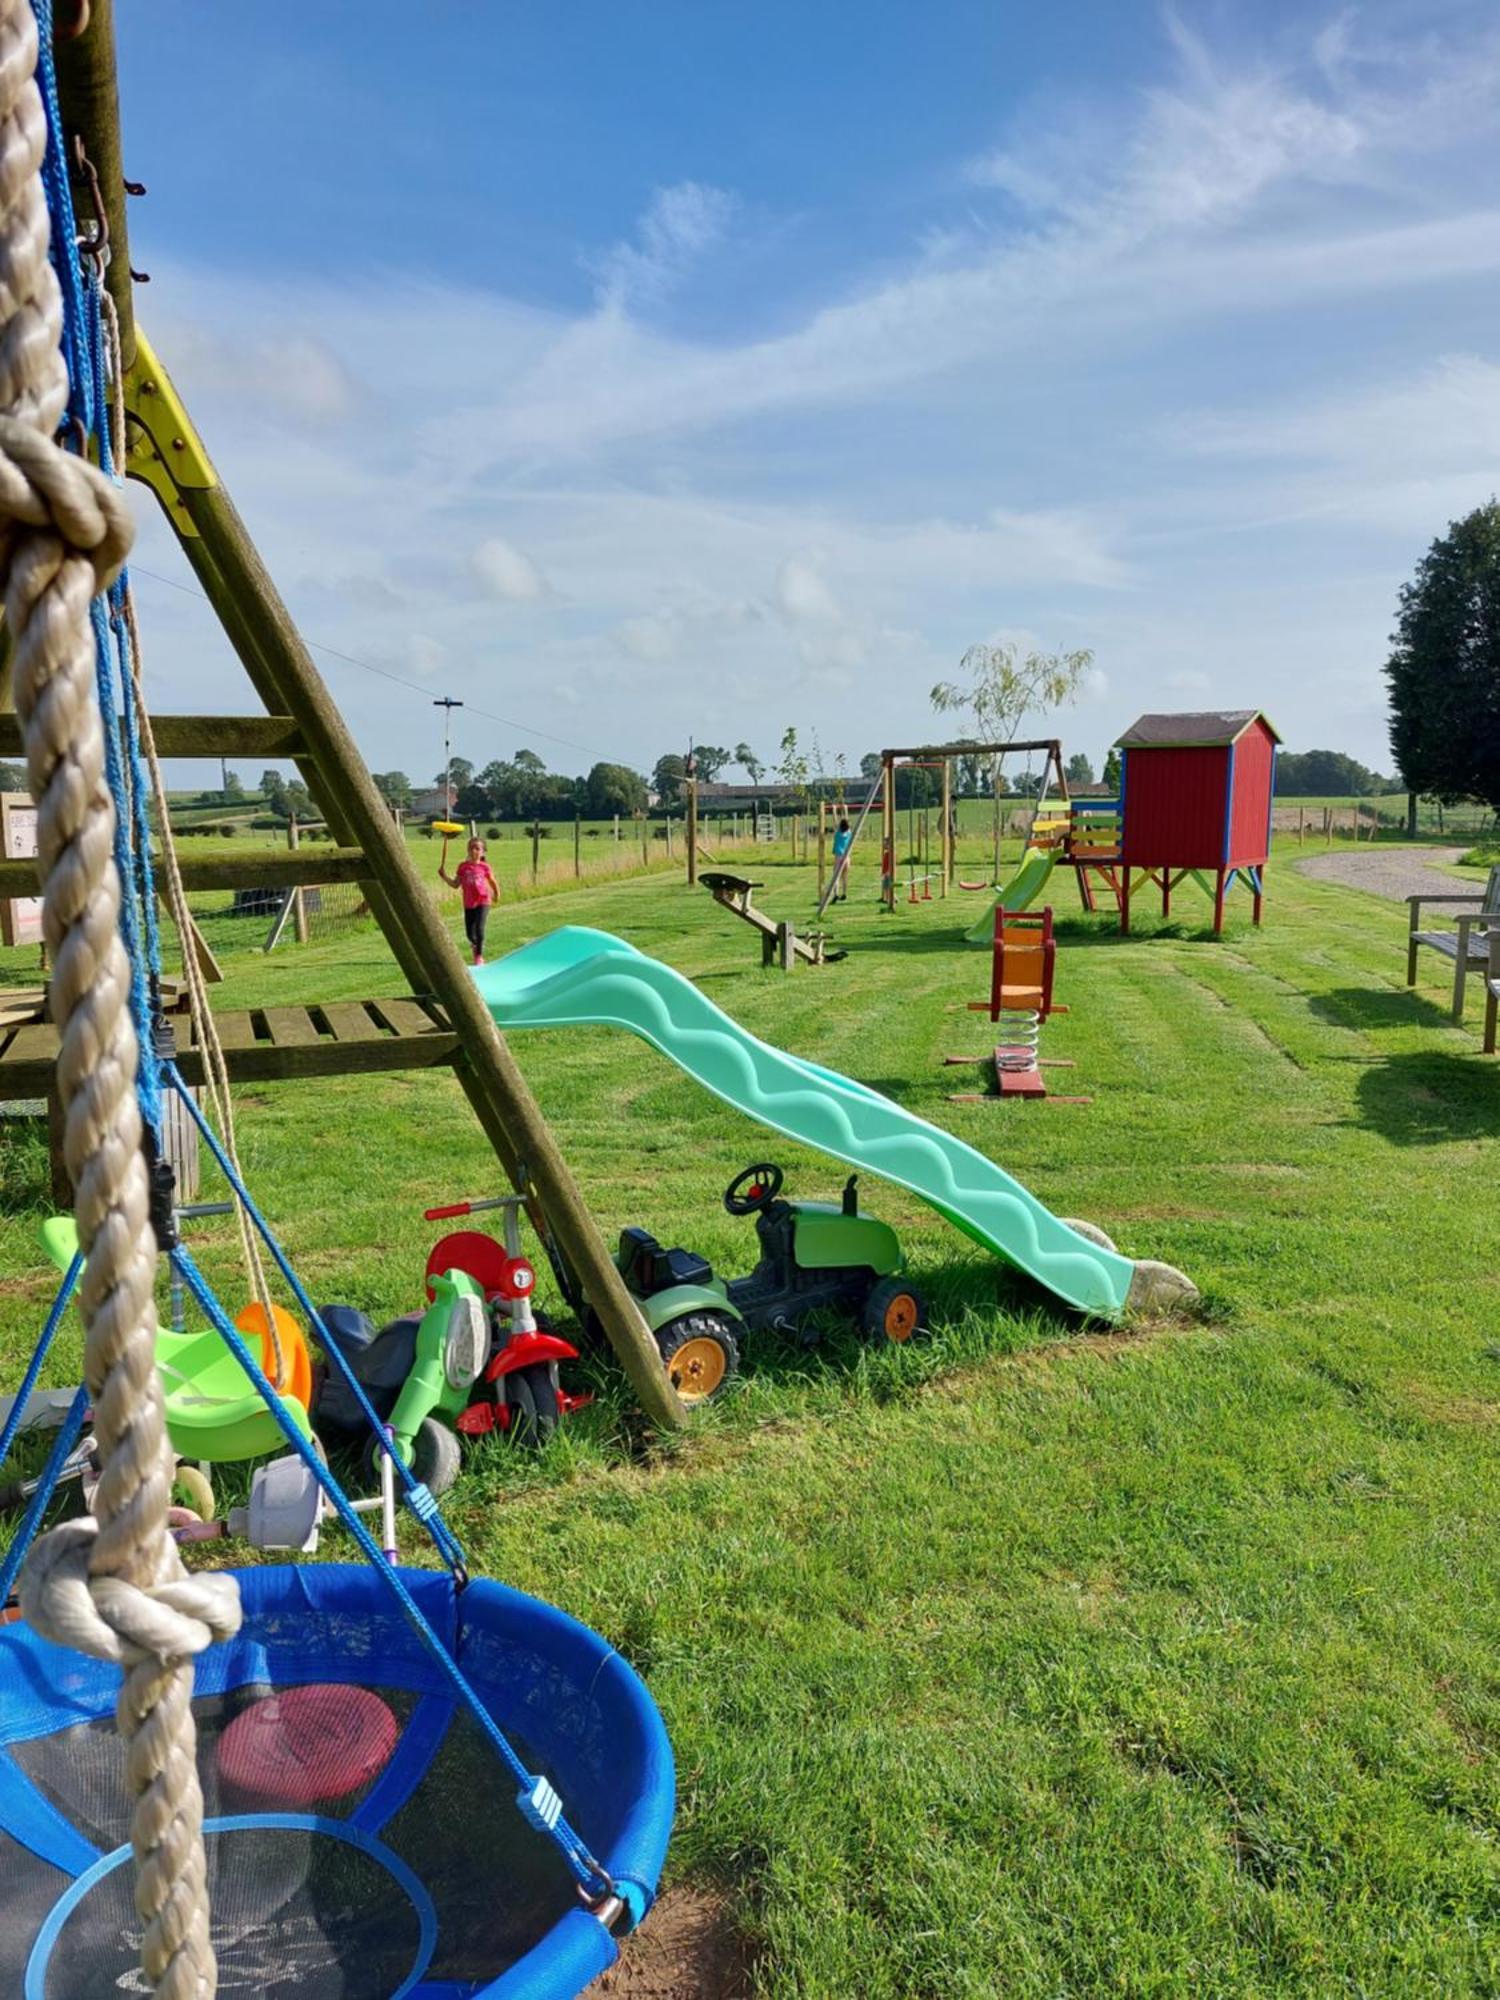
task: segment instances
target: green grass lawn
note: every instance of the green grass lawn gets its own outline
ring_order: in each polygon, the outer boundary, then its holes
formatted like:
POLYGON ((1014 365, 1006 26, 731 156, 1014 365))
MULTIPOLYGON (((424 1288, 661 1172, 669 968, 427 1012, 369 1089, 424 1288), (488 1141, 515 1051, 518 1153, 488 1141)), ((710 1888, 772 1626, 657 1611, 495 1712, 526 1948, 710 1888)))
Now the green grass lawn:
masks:
MULTIPOLYGON (((1059 1089, 1090 1095, 1088 1106, 948 1102, 983 1074, 938 1067, 942 1055, 984 1049, 987 958, 954 942, 982 898, 876 911, 870 850, 835 927, 848 959, 789 977, 760 971, 754 935, 676 879, 623 880, 499 911, 496 951, 566 920, 609 927, 680 968, 754 1032, 869 1081, 991 1153, 1061 1213, 1097 1220, 1130 1252, 1181 1264, 1205 1292, 1201 1319, 1111 1332, 1086 1329, 1001 1272, 908 1195, 867 1181, 867 1206, 897 1225, 934 1307, 930 1339, 878 1353, 839 1333, 815 1351, 769 1336, 752 1347, 742 1383, 684 1439, 647 1447, 613 1378, 536 1463, 480 1445, 448 1509, 476 1567, 551 1598, 608 1634, 647 1677, 676 1743, 682 1800, 668 1877, 719 1891, 756 1949, 759 1990, 792 1997, 1500 1994, 1500 1280, 1495 1269, 1500 1068, 1447 1019, 1435 954, 1404 991, 1404 909, 1271 867, 1263 933, 1238 902, 1221 943, 1199 930, 1208 906, 1184 888, 1166 930, 1144 917, 1130 941, 1074 914, 1061 876, 1058 995, 1071 1009, 1043 1030, 1059 1089)), ((240 1091, 243 1161, 316 1293, 388 1314, 417 1299, 431 1201, 494 1188, 497 1177, 455 1082, 441 1074, 240 1091)), ((759 1132, 631 1039, 586 1031, 518 1037, 517 1052, 608 1235, 636 1221, 738 1273, 751 1262, 752 1231, 718 1206, 722 1184, 754 1157, 780 1158, 795 1193, 833 1194, 843 1170, 759 1132)), ((45 1149, 32 1129, 0 1124, 3 1355, 14 1378, 49 1296, 31 1244, 45 1197, 45 1149)), ((222 1006, 402 990, 377 933, 370 929, 306 949, 233 955, 222 1006)), ((759 899, 774 914, 810 918, 812 871, 771 864, 759 899)), ((211 1223, 193 1239, 230 1294, 238 1289, 229 1231, 211 1223)))

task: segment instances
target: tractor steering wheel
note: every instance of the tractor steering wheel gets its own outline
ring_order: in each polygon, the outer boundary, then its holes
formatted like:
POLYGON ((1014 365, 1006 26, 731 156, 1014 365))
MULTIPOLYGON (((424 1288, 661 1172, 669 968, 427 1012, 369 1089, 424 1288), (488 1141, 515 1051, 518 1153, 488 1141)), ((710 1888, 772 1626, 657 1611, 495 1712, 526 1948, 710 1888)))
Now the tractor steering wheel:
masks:
POLYGON ((778 1196, 784 1181, 784 1171, 777 1165, 763 1162, 750 1165, 734 1178, 723 1195, 723 1205, 730 1216, 743 1217, 752 1215, 766 1207, 778 1196))

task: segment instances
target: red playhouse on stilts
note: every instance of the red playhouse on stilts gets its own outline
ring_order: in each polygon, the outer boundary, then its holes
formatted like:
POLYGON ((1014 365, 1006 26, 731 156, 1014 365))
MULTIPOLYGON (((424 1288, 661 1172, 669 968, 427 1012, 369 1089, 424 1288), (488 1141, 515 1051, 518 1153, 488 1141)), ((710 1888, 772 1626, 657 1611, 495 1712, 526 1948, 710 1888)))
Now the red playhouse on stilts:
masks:
POLYGON ((1129 930, 1133 869, 1161 888, 1162 916, 1170 915, 1171 891, 1188 875, 1213 897, 1213 931, 1222 932, 1225 894, 1240 880, 1251 893, 1254 924, 1261 923, 1265 867, 1269 853, 1277 732, 1260 710, 1142 715, 1116 742, 1121 755, 1121 931, 1129 930))

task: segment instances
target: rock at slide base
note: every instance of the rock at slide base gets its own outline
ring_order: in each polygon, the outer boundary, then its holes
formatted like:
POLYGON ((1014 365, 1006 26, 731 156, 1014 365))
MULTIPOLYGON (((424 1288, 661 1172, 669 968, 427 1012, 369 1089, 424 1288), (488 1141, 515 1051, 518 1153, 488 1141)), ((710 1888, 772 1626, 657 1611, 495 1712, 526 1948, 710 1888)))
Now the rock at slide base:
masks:
POLYGON ((1183 1272, 1165 1263, 1154 1260, 1138 1260, 1136 1264, 1126 1304, 1127 1312, 1149 1315, 1158 1314, 1186 1306, 1199 1299, 1198 1289, 1183 1272))

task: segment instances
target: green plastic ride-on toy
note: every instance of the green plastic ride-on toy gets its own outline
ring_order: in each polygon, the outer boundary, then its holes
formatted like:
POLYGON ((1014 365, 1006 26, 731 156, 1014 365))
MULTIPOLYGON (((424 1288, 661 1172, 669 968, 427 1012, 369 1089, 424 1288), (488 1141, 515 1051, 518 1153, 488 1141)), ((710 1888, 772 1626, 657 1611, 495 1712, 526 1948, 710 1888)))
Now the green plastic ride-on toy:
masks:
POLYGON ((729 1215, 754 1218, 761 1253, 755 1269, 740 1279, 722 1280, 699 1254, 682 1248, 666 1249, 644 1228, 623 1230, 616 1261, 627 1286, 638 1302, 676 1389, 686 1403, 700 1402, 720 1392, 736 1372, 743 1336, 767 1329, 798 1332, 809 1343, 818 1337, 806 1321, 815 1311, 828 1310, 858 1320, 867 1337, 905 1343, 925 1321, 921 1294, 901 1275, 905 1261, 896 1233, 884 1221, 858 1213, 857 1176, 849 1177, 840 1203, 781 1200, 784 1173, 779 1166, 761 1161, 748 1167, 731 1182, 722 1199, 729 1215))

